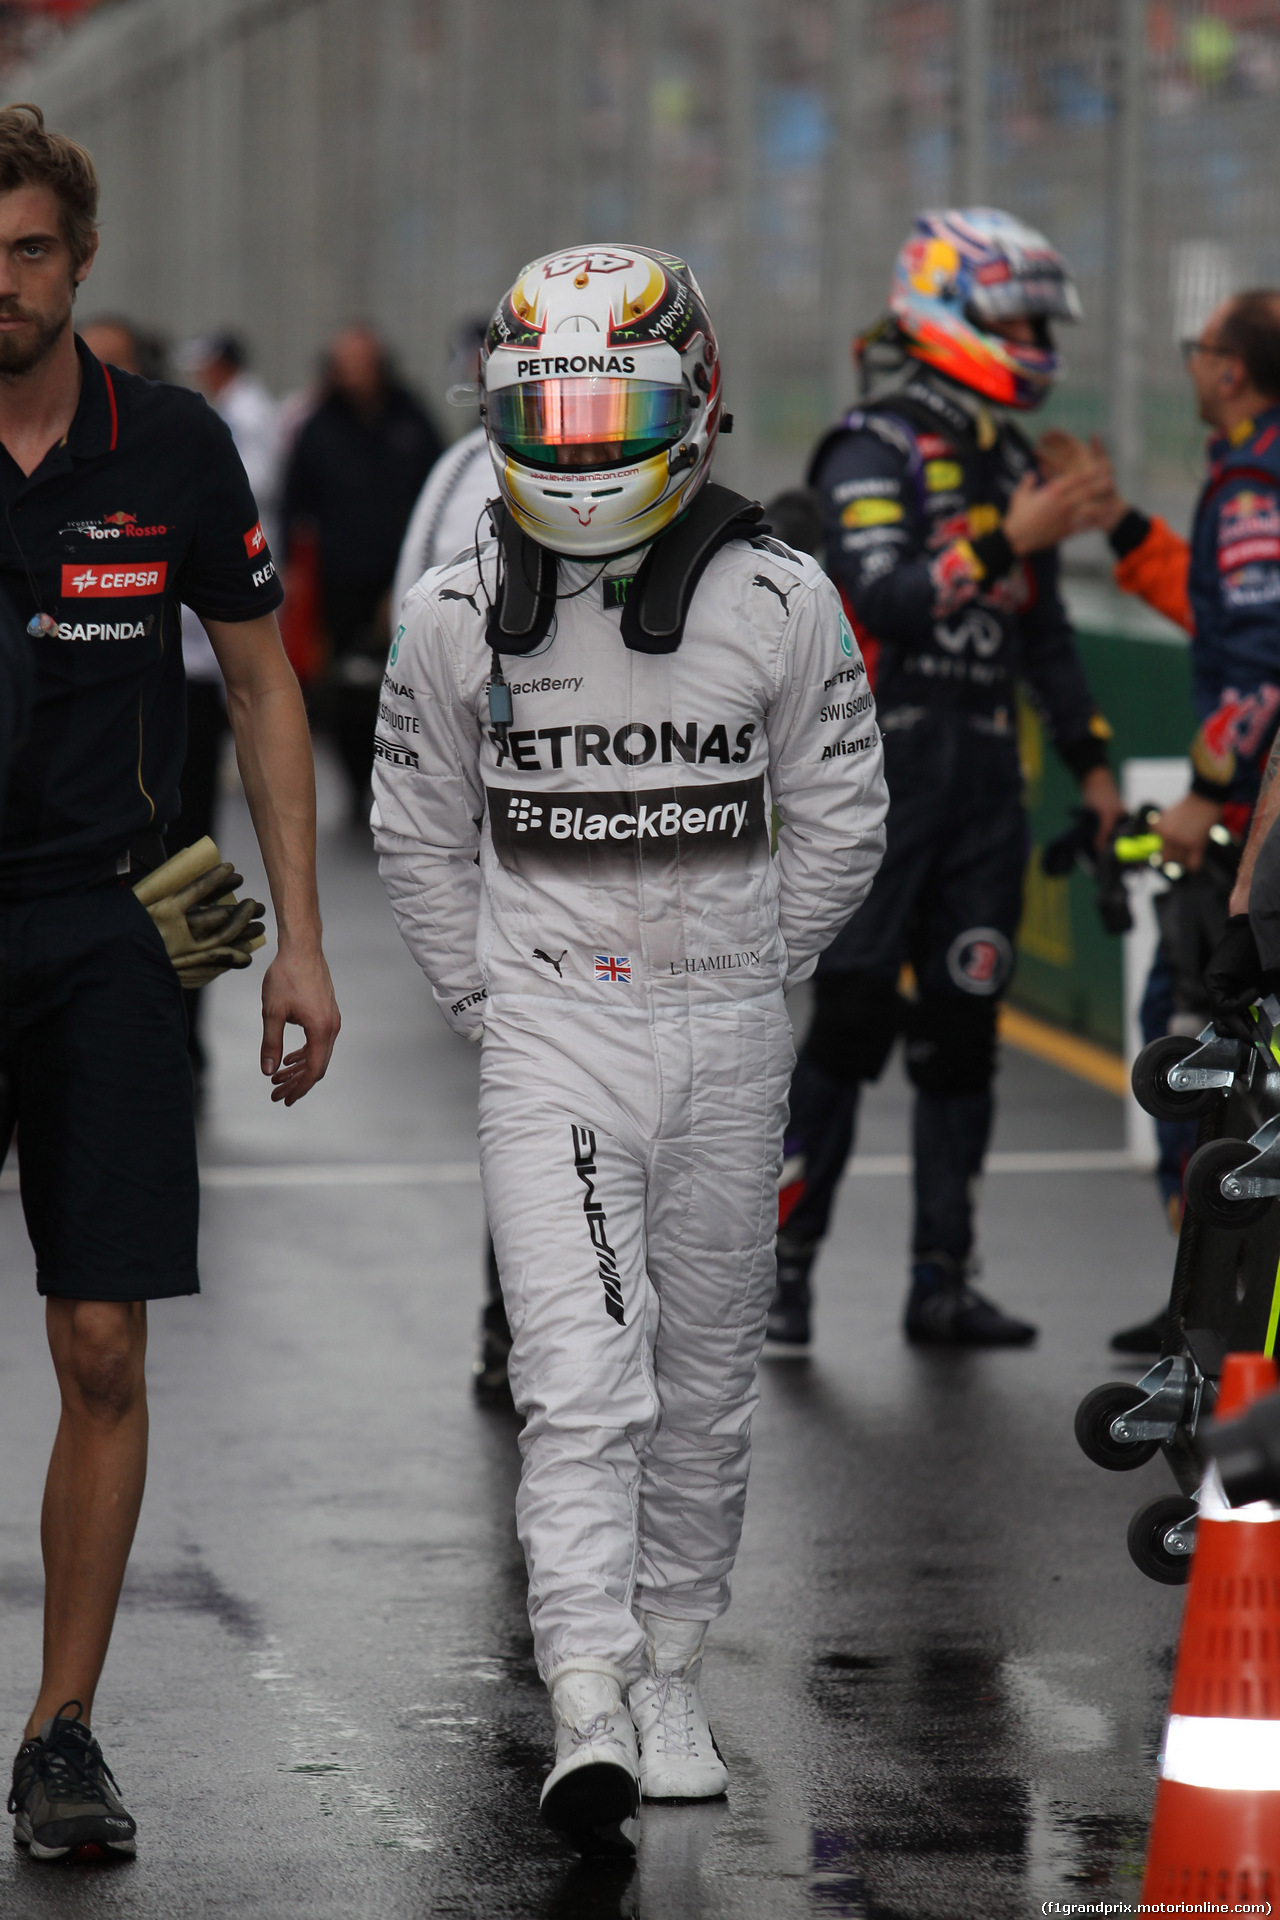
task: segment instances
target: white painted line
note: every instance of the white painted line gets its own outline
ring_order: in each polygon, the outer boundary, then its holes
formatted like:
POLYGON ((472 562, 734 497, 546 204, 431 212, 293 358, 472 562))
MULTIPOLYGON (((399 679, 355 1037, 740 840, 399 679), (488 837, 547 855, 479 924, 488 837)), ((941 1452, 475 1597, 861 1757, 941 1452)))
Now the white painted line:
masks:
POLYGON ((989 1154, 985 1164, 985 1171, 996 1173, 1072 1173, 1150 1171, 1146 1163, 1125 1149, 1091 1149, 1047 1151, 1015 1151, 989 1154))
POLYGON ((296 1664, 273 1635, 249 1655, 251 1677, 265 1686, 275 1706, 275 1731, 289 1757, 288 1772, 311 1779, 322 1815, 332 1815, 335 1809, 354 1817, 354 1832, 380 1846, 408 1852, 431 1853, 439 1844, 420 1815, 410 1810, 396 1789, 379 1778, 386 1743, 378 1730, 362 1728, 339 1703, 319 1693, 294 1670, 296 1664))
POLYGON ((479 1184, 479 1168, 476 1162, 450 1163, 329 1163, 290 1165, 208 1165, 201 1168, 201 1185, 208 1188, 242 1188, 473 1185, 479 1184))
MULTIPOLYGON (((286 1165, 208 1165, 201 1169, 202 1186, 215 1189, 240 1189, 461 1186, 479 1184, 479 1168, 475 1162, 412 1163, 325 1163, 286 1165)), ((991 1174, 1080 1174, 1134 1171, 1138 1164, 1126 1150, 1081 1149, 1075 1150, 997 1152, 988 1156, 985 1171, 991 1174)), ((848 1170, 855 1176, 908 1176, 913 1162, 906 1154, 870 1154, 854 1157, 848 1170)), ((0 1186, 10 1184, 10 1176, 3 1177, 0 1186)))
MULTIPOLYGON (((244 1189, 467 1186, 479 1185, 479 1167, 475 1162, 389 1163, 324 1163, 285 1165, 208 1165, 201 1168, 201 1186, 208 1189, 244 1189)), ((987 1156, 984 1172, 994 1175, 1080 1174, 1143 1171, 1146 1163, 1126 1150, 998 1151, 987 1156)), ((912 1172, 912 1160, 906 1154, 867 1154, 854 1157, 846 1171, 860 1177, 906 1177, 912 1172)), ((18 1192, 18 1170, 9 1168, 0 1174, 0 1192, 18 1192)))
MULTIPOLYGON (((1072 1150, 994 1152, 987 1156, 983 1171, 988 1174, 1071 1174, 1136 1171, 1142 1164, 1126 1149, 1082 1149, 1072 1150)), ((869 1155, 854 1156, 847 1169, 852 1175, 905 1176, 912 1171, 912 1159, 906 1154, 869 1155)))

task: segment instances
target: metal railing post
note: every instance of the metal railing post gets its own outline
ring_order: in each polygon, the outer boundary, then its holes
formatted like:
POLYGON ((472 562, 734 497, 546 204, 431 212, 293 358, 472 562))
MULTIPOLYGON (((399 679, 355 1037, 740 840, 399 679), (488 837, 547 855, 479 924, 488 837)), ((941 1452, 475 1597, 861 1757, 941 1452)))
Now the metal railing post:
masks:
POLYGON ((1109 242, 1108 362, 1109 366, 1108 427, 1112 458, 1121 491, 1129 496, 1140 486, 1143 464, 1143 320, 1141 290, 1143 134, 1144 130, 1145 0, 1116 0, 1115 92, 1108 214, 1109 242))
POLYGON ((958 162, 955 175, 960 205, 971 206, 984 205, 988 190, 988 144, 987 140, 988 78, 990 66, 990 0, 957 0, 958 162))
POLYGON ((756 47, 759 0, 737 0, 726 10, 728 103, 726 153, 728 176, 729 226, 727 297, 722 310, 721 331, 725 365, 726 404, 734 416, 734 433, 726 444, 727 464, 739 489, 752 494, 756 489, 755 415, 757 396, 754 330, 757 302, 752 299, 757 196, 756 136, 756 47))
POLYGON ((663 231, 662 194, 655 108, 658 62, 667 24, 664 0, 648 0, 635 10, 629 31, 631 66, 629 145, 635 160, 631 177, 632 207, 632 238, 642 244, 670 250, 663 231))
POLYGON ((473 287, 471 225, 477 214, 472 173, 472 141, 478 97, 477 13, 472 0, 449 0, 446 18, 446 65, 450 80, 447 103, 450 123, 448 160, 450 164, 447 189, 448 285, 452 290, 453 310, 448 317, 451 324, 467 315, 475 298, 473 287))
POLYGON ((550 146, 560 162, 554 168, 553 216, 555 223, 554 247, 569 247, 595 238, 583 231, 583 142, 587 113, 586 91, 588 15, 582 0, 557 0, 554 12, 556 60, 555 95, 556 123, 552 129, 550 146))
POLYGON ((867 80, 870 31, 869 0, 833 0, 830 97, 831 133, 827 156, 822 267, 824 336, 828 342, 827 371, 832 417, 848 406, 855 393, 849 340, 858 325, 869 319, 882 290, 872 290, 867 277, 880 263, 867 260, 868 241, 873 230, 873 196, 880 190, 868 161, 867 123, 872 107, 867 80))

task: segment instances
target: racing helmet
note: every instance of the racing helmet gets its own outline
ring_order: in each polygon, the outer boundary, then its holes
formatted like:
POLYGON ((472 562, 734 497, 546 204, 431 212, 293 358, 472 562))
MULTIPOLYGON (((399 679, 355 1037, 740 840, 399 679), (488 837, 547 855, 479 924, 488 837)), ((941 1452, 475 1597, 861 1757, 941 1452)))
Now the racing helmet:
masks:
POLYGON ((1082 311, 1077 290, 1067 262, 1039 232, 1000 210, 979 208, 921 212, 895 263, 890 302, 907 353, 995 403, 1024 410, 1039 406, 1064 369, 1049 332, 1052 320, 1080 320, 1082 311), (1035 344, 1020 344, 992 331, 992 323, 1025 317, 1035 323, 1035 344))
POLYGON ((481 358, 482 411, 501 495, 516 522, 536 543, 574 558, 608 557, 651 542, 681 513, 707 478, 723 416, 717 341, 698 284, 686 262, 673 256, 628 245, 572 247, 540 258, 523 268, 491 320, 481 358))

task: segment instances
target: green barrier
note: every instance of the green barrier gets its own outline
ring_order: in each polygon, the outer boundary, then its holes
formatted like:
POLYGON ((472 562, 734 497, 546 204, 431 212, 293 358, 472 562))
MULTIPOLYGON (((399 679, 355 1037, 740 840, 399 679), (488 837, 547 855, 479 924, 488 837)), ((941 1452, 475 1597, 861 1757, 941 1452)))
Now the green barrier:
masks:
MULTIPOLYGON (((1089 879, 1078 871, 1065 879, 1047 879, 1039 869, 1039 849, 1063 830, 1078 793, 1074 782, 1053 753, 1034 711, 1024 703, 1020 715, 1020 737, 1033 848, 1027 871, 1024 916, 1018 939, 1018 962, 1010 998, 1025 1010, 1119 1051, 1123 1045, 1122 943, 1101 928, 1089 879)), ((1171 757, 1185 754, 1196 723, 1190 699, 1190 651, 1181 632, 1114 590, 1090 583, 1072 585, 1067 593, 1093 693, 1114 729, 1113 765, 1135 757, 1171 757)))

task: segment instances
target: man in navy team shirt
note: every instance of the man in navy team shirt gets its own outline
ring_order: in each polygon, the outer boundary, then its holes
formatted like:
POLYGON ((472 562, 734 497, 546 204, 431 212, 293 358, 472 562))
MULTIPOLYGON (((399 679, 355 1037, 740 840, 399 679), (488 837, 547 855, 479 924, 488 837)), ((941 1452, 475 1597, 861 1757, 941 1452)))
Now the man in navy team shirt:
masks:
POLYGON ((27 631, 34 685, 30 723, 13 759, 0 835, 0 956, 4 957, 5 1073, 0 1138, 20 1129, 22 1195, 62 1404, 41 1519, 46 1578, 43 1679, 13 1769, 14 1837, 38 1859, 61 1858, 87 1845, 132 1854, 135 1830, 88 1724, 144 1487, 147 1435, 144 1371, 148 1301, 197 1291, 198 1170, 181 986, 158 929, 131 889, 167 856, 162 834, 178 811, 185 738, 180 602, 201 616, 224 674, 241 771, 274 902, 280 946, 264 978, 262 1069, 289 1106, 324 1074, 340 1022, 323 954, 314 869, 314 776, 302 699, 281 647, 273 612, 282 598, 253 497, 226 427, 199 396, 103 366, 71 332, 73 300, 96 254, 97 179, 88 153, 45 127, 38 108, 0 109, 0 580, 27 631), (283 1028, 302 1026, 306 1045, 284 1056, 283 1028))

